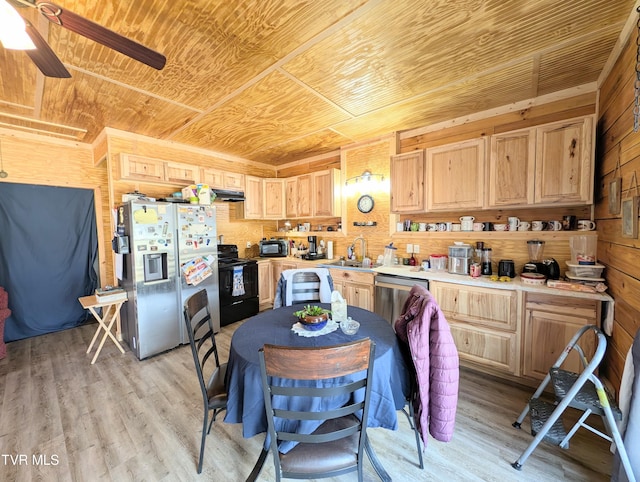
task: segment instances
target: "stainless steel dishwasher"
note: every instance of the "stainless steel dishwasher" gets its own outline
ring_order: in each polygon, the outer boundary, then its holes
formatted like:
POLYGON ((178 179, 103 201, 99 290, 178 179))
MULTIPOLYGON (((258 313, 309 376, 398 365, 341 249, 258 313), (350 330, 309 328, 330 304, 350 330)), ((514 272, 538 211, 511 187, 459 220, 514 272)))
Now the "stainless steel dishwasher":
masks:
POLYGON ((391 324, 398 318, 411 289, 416 284, 424 287, 428 289, 429 285, 428 280, 399 276, 383 274, 377 274, 375 278, 375 312, 384 318, 391 324))

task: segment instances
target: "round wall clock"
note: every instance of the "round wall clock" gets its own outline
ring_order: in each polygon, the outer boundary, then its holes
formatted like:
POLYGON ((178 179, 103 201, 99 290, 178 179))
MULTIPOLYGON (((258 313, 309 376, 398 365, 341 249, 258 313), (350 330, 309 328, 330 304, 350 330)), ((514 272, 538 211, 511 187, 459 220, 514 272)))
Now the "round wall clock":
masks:
POLYGON ((359 211, 363 213, 367 213, 371 212, 374 206, 374 201, 373 199, 370 195, 366 194, 360 197, 357 202, 357 206, 359 211))

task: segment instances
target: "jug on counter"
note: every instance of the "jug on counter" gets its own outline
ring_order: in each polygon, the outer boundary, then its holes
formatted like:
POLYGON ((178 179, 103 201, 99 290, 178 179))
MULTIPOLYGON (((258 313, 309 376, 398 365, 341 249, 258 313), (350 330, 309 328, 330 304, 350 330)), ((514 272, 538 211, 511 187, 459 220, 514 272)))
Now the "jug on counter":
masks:
POLYGON ((391 245, 385 246, 383 261, 383 265, 387 267, 390 267, 394 265, 394 260, 396 256, 397 248, 393 246, 393 242, 389 244, 391 245))

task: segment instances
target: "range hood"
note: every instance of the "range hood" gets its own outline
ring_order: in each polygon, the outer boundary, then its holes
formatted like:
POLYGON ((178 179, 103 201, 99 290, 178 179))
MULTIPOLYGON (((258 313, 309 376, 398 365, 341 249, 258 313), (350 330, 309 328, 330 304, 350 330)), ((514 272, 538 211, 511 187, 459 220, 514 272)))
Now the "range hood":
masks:
POLYGON ((214 201, 237 202, 245 201, 244 192, 240 191, 225 190, 217 189, 213 189, 211 190, 215 197, 214 201))

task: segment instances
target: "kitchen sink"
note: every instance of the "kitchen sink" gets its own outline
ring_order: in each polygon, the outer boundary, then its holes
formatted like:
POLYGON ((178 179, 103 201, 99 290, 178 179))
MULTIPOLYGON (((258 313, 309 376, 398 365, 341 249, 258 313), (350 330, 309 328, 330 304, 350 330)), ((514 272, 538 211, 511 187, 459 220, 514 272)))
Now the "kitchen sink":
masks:
POLYGON ((340 260, 329 263, 325 263, 332 266, 357 267, 362 267, 362 262, 350 260, 340 260))
POLYGON ((380 266, 380 265, 375 263, 367 267, 363 267, 362 262, 358 261, 348 260, 338 260, 331 262, 323 263, 323 265, 327 266, 342 267, 346 268, 355 269, 369 270, 372 268, 380 266))

